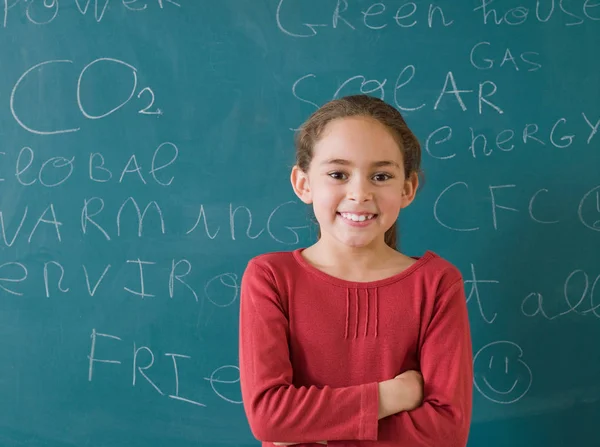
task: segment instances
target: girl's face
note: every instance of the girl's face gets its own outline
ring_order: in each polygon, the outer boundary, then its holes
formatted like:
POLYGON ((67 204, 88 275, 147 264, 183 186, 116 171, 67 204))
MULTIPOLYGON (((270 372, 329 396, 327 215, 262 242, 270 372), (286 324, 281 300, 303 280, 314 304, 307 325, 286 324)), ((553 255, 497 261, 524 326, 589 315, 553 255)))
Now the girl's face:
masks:
POLYGON ((397 219, 401 208, 408 206, 413 199, 418 182, 416 175, 409 179, 405 178, 401 150, 389 130, 376 120, 366 117, 349 117, 332 121, 327 125, 313 151, 313 157, 308 172, 304 173, 296 166, 292 172, 292 181, 296 194, 306 203, 312 203, 315 215, 320 226, 322 239, 332 239, 352 248, 377 247, 384 242, 385 233, 397 219))

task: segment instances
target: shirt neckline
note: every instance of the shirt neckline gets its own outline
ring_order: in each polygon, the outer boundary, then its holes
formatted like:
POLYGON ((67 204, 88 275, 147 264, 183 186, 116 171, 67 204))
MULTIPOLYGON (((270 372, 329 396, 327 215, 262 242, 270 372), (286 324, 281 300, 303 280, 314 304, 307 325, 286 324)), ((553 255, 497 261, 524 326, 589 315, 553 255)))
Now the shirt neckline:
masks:
POLYGON ((301 255, 305 248, 299 248, 292 251, 293 256, 300 266, 311 273, 325 281, 340 287, 355 288, 372 288, 384 286, 398 281, 408 276, 428 262, 437 255, 428 249, 421 257, 412 257, 417 261, 404 270, 386 278, 372 281, 352 281, 343 279, 329 274, 317 268, 311 264, 301 255))

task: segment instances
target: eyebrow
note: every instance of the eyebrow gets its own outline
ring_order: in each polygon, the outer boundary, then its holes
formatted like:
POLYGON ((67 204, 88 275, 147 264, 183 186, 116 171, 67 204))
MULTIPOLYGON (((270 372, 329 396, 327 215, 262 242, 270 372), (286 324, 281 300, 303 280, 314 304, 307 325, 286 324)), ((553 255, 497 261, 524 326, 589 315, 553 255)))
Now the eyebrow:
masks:
MULTIPOLYGON (((379 161, 372 162, 370 167, 387 167, 391 166, 400 169, 400 167, 397 162, 390 160, 383 160, 379 161)), ((337 159, 332 159, 326 160, 320 164, 323 165, 332 165, 330 164, 339 165, 343 165, 348 166, 352 164, 350 161, 343 159, 335 158, 337 159)))

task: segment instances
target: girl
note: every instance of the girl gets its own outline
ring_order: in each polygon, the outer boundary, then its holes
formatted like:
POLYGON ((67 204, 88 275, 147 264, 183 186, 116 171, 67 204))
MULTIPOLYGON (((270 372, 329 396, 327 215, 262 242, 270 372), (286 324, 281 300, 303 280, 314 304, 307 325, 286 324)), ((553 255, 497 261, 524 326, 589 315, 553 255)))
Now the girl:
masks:
POLYGON ((359 95, 331 101, 315 112, 302 126, 297 136, 297 156, 290 178, 296 195, 306 204, 311 204, 319 226, 319 240, 309 248, 260 255, 249 262, 241 284, 240 335, 240 373, 243 402, 250 428, 263 445, 324 444, 336 446, 465 447, 471 418, 472 380, 472 346, 462 277, 457 268, 431 251, 415 259, 396 251, 396 223, 400 210, 412 203, 418 186, 421 152, 419 143, 397 110, 374 97, 359 95))

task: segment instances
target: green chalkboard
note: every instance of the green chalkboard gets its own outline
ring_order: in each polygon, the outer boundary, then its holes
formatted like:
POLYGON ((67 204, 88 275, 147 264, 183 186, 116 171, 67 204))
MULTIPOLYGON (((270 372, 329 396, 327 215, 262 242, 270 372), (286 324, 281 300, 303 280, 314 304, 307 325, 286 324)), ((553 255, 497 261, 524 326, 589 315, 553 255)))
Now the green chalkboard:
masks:
POLYGON ((248 260, 257 254, 309 245, 316 236, 309 212, 294 196, 288 180, 294 157, 293 130, 318 106, 337 96, 363 92, 379 97, 401 109, 422 143, 426 181, 415 202, 400 218, 400 240, 404 252, 417 257, 429 248, 456 264, 465 276, 475 355, 474 410, 469 447, 599 446, 600 388, 600 87, 600 2, 592 0, 480 0, 435 2, 394 0, 1 0, 0 5, 0 347, 0 445, 63 447, 255 446, 240 403, 237 339, 240 278, 248 260))

